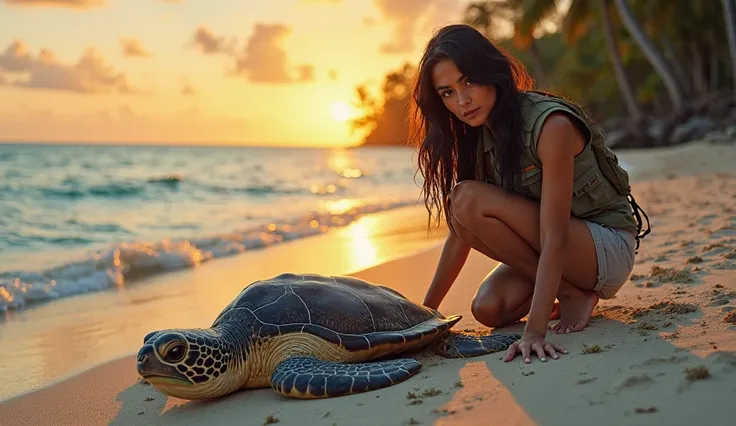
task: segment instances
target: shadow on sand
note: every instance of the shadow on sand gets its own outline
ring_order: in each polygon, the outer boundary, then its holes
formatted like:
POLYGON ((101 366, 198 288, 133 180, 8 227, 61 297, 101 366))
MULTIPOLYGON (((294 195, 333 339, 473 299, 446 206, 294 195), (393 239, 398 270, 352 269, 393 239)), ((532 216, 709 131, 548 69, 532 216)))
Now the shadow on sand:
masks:
MULTIPOLYGON (((672 343, 678 339, 678 327, 700 327, 701 312, 667 307, 645 311, 615 306, 599 311, 585 332, 551 337, 569 351, 559 359, 542 363, 536 358, 527 366, 518 358, 508 363, 502 362, 503 352, 471 359, 446 359, 423 352, 414 354, 423 364, 423 369, 409 380, 382 390, 331 399, 299 400, 283 397, 269 389, 241 391, 216 400, 204 401, 185 401, 165 396, 146 384, 137 383, 117 395, 122 407, 112 425, 149 424, 217 424, 260 425, 278 421, 278 424, 352 425, 453 424, 463 425, 488 424, 586 424, 593 417, 596 424, 689 424, 697 421, 707 424, 726 424, 733 418, 736 390, 736 353, 717 351, 704 359, 672 343)), ((518 324, 502 331, 520 331, 524 325, 518 324)))

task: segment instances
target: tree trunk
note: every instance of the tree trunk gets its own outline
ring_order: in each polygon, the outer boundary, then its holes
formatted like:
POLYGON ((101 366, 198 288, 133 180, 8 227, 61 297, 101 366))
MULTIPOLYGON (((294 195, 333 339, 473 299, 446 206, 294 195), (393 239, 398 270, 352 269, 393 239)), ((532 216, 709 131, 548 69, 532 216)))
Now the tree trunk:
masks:
POLYGON ((662 44, 664 49, 665 56, 668 57, 669 61, 671 64, 674 74, 677 79, 684 94, 692 93, 693 87, 688 81, 687 74, 679 60, 675 51, 668 37, 664 33, 661 37, 662 44))
POLYGON ((719 59, 717 49, 717 45, 711 43, 710 56, 710 63, 709 67, 710 73, 710 91, 714 91, 718 89, 719 77, 719 59))
POLYGON ((732 66, 732 72, 734 95, 736 99, 736 27, 734 5, 733 0, 722 0, 722 4, 724 12, 724 17, 732 66))
POLYGON ((641 26, 637 21, 633 13, 625 0, 612 0, 615 2, 623 23, 630 33, 654 68, 658 75, 660 76, 676 110, 683 108, 684 102, 684 96, 665 59, 648 37, 641 26))
POLYGON ((702 47, 695 42, 691 42, 689 46, 692 54, 692 67, 693 91, 696 96, 703 96, 707 91, 707 86, 705 81, 704 66, 704 58, 702 54, 701 48, 702 47))
POLYGON ((614 35, 613 34, 611 21, 608 8, 609 4, 608 0, 600 0, 599 4, 601 11, 604 37, 616 80, 621 93, 632 120, 638 125, 642 119, 642 114, 639 105, 635 100, 633 90, 626 75, 614 35))

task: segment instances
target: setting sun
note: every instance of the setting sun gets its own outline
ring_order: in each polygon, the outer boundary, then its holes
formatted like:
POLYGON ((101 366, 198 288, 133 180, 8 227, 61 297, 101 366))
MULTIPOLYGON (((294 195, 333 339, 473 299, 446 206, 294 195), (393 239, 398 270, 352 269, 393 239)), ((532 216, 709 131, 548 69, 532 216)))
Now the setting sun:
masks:
POLYGON ((358 146, 366 141, 367 128, 353 128, 351 120, 371 111, 354 105, 357 87, 365 87, 370 96, 380 98, 384 76, 407 62, 415 63, 421 54, 423 46, 437 26, 460 19, 467 0, 455 2, 409 2, 397 12, 392 2, 357 0, 285 0, 278 2, 243 2, 239 0, 218 0, 216 8, 205 2, 132 0, 124 2, 104 0, 0 0, 0 142, 119 143, 133 144, 334 147, 358 146), (79 29, 72 36, 58 38, 59 28, 79 29), (146 9, 146 21, 141 21, 140 8, 146 9))
POLYGON ((339 122, 345 122, 353 116, 354 112, 352 107, 344 102, 337 102, 332 105, 331 115, 333 119, 339 122))

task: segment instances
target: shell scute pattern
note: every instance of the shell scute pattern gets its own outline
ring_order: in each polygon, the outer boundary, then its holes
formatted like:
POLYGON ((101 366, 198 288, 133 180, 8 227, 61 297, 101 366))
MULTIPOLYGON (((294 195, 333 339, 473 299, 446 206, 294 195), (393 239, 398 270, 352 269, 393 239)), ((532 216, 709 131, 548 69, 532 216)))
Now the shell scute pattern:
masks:
POLYGON ((397 292, 378 286, 374 286, 350 277, 283 274, 270 280, 260 281, 245 288, 238 296, 220 315, 215 323, 239 319, 243 312, 250 311, 268 329, 259 331, 258 335, 262 337, 278 334, 278 330, 268 326, 292 324, 296 323, 317 325, 342 334, 360 334, 384 331, 400 331, 433 317, 433 313, 406 300, 397 292), (336 316, 334 306, 340 306, 345 314, 336 316))
POLYGON ((333 330, 312 324, 308 324, 303 327, 303 332, 311 334, 316 335, 332 343, 338 344, 341 343, 341 336, 333 330))
POLYGON ((271 324, 262 324, 264 325, 260 328, 258 333, 258 337, 263 338, 280 335, 280 330, 279 326, 271 324))
POLYGON ((342 344, 345 348, 352 351, 356 351, 368 349, 372 346, 371 345, 367 337, 363 335, 352 335, 346 334, 340 336, 342 344))
POLYGON ((284 274, 274 278, 257 282, 243 290, 238 296, 220 315, 215 323, 236 321, 249 313, 255 317, 256 323, 254 336, 261 339, 291 333, 310 333, 333 343, 342 345, 349 350, 364 350, 380 344, 402 344, 422 338, 428 331, 437 332, 436 323, 428 330, 411 330, 418 324, 435 318, 435 312, 409 302, 399 292, 380 286, 375 286, 351 277, 335 276, 284 274), (341 306, 337 315, 334 306, 341 306))

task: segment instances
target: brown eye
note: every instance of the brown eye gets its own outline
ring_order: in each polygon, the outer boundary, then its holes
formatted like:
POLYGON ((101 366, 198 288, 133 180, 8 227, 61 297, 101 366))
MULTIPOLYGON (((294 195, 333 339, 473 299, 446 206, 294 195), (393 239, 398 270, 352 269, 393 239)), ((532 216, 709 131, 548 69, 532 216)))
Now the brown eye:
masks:
POLYGON ((164 358, 167 362, 171 362, 173 363, 181 361, 184 357, 185 353, 185 349, 184 345, 178 344, 168 349, 165 354, 164 358))

